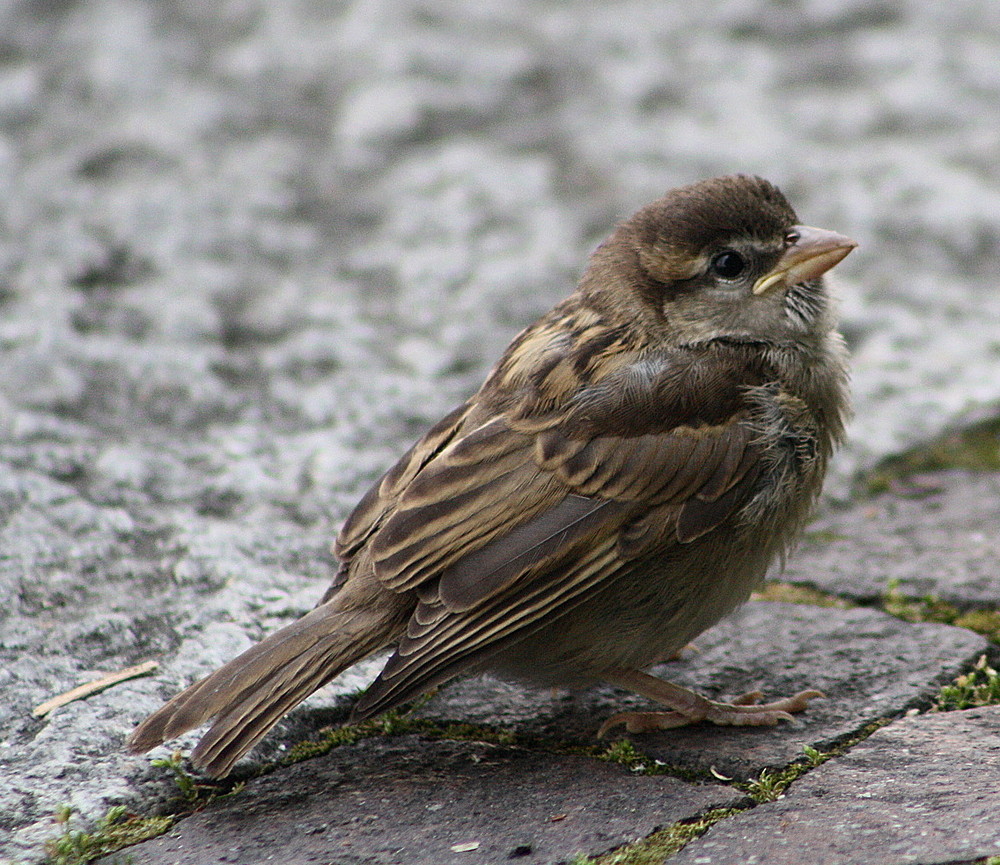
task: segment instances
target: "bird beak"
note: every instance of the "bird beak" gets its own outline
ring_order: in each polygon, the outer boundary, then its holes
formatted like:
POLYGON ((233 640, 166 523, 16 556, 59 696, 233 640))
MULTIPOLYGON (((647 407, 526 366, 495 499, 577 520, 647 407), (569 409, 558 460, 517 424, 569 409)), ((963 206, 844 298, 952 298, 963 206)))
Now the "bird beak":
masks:
POLYGON ((838 263, 858 244, 854 240, 835 232, 802 225, 793 227, 789 233, 790 243, 773 269, 757 280, 752 289, 753 295, 760 295, 777 286, 795 285, 818 277, 838 263))

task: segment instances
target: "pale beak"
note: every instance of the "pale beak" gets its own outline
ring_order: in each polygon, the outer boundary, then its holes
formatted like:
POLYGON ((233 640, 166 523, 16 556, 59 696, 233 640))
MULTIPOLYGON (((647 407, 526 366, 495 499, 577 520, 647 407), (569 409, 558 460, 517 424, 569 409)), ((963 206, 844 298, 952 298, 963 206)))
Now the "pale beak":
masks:
POLYGON ((838 263, 853 249, 857 246, 856 242, 845 236, 835 232, 808 226, 794 226, 789 233, 789 239, 794 238, 772 270, 757 280, 752 289, 753 295, 760 295, 778 286, 784 287, 801 283, 818 277, 838 263))

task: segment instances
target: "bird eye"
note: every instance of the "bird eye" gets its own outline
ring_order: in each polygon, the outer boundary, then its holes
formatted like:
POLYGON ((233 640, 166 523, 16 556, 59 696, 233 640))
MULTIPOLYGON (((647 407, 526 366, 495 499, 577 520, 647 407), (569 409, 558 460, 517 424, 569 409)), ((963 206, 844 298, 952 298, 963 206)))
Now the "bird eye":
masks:
POLYGON ((723 250, 717 254, 712 258, 710 267, 713 273, 722 278, 729 280, 737 278, 742 274, 746 267, 746 263, 743 257, 738 253, 732 250, 723 250))

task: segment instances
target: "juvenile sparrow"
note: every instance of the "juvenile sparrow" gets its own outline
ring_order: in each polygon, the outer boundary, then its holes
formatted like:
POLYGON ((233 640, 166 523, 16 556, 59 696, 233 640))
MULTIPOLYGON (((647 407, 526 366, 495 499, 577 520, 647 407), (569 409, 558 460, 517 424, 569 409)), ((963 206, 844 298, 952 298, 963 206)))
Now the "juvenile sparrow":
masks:
POLYGON ((341 569, 317 607, 173 698, 132 732, 128 747, 140 753, 214 718, 191 757, 195 767, 222 777, 285 713, 356 661, 382 649, 394 649, 382 672, 354 707, 354 720, 382 713, 460 674, 485 671, 541 685, 580 686, 602 680, 646 696, 668 711, 616 714, 600 731, 622 722, 633 733, 705 720, 724 725, 771 725, 805 708, 815 691, 760 705, 758 693, 718 703, 641 671, 676 651, 748 598, 772 561, 790 546, 817 498, 830 454, 842 436, 847 403, 845 353, 821 276, 856 246, 841 234, 802 225, 779 189, 761 178, 730 175, 675 189, 623 222, 594 253, 576 291, 514 340, 476 394, 437 423, 369 490, 343 526, 334 546, 341 569))

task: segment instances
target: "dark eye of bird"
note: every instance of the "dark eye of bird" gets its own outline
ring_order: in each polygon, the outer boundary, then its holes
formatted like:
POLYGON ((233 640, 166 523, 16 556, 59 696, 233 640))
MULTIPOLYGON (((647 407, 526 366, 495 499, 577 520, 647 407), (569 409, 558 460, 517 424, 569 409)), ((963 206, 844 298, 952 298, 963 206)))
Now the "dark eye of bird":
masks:
POLYGON ((720 252, 712 258, 710 267, 713 273, 724 279, 734 279, 740 276, 746 268, 746 263, 743 257, 738 253, 732 250, 727 249, 720 252))

